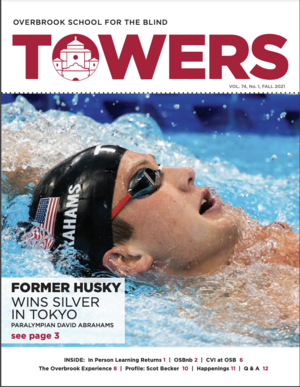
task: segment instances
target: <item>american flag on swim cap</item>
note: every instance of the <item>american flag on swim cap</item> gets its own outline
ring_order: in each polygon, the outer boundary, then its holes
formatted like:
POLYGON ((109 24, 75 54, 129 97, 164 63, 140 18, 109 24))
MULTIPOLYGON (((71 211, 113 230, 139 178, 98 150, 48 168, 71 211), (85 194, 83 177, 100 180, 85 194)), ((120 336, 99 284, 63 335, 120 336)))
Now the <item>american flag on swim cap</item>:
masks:
POLYGON ((26 240, 31 246, 35 248, 48 249, 52 247, 55 240, 53 236, 54 234, 54 230, 55 222, 59 200, 61 198, 44 198, 40 199, 38 207, 34 221, 39 223, 39 225, 34 227, 27 233, 21 238, 26 240))

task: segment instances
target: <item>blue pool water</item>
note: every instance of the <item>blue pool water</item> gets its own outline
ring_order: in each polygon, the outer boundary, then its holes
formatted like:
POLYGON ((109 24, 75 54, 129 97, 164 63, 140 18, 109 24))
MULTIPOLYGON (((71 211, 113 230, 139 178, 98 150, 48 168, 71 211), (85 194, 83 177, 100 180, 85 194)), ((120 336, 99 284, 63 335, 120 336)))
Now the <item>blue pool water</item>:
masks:
MULTIPOLYGON (((42 175, 51 167, 75 152, 97 143, 118 144, 137 152, 154 154, 159 163, 171 166, 191 166, 196 172, 196 185, 215 187, 223 200, 234 206, 239 206, 254 219, 259 219, 260 224, 267 225, 276 220, 288 223, 295 232, 299 232, 299 133, 278 133, 275 120, 273 134, 269 125, 267 131, 240 130, 225 125, 225 130, 217 126, 208 130, 176 130, 176 119, 168 130, 162 130, 149 114, 141 113, 135 109, 130 113, 120 116, 111 123, 100 123, 85 115, 82 111, 76 113, 54 109, 39 111, 23 97, 18 97, 16 101, 2 105, 2 159, 11 161, 4 165, 4 170, 13 170, 19 161, 26 168, 38 168, 42 175), (28 157, 18 161, 18 148, 14 146, 16 142, 26 150, 28 157)), ((212 277, 202 276, 195 278, 171 278, 161 275, 151 278, 147 276, 126 280, 126 345, 133 346, 299 346, 299 328, 297 322, 281 318, 280 311, 283 305, 299 306, 299 270, 291 267, 271 265, 257 262, 245 267, 227 267, 212 277), (269 305, 263 288, 270 286, 270 277, 278 291, 278 305, 269 305), (243 287, 243 298, 233 299, 223 294, 243 287), (266 307, 272 307, 272 314, 266 312, 266 307)), ((2 198, 2 277, 60 277, 72 275, 81 275, 81 263, 76 260, 73 249, 65 249, 64 255, 56 262, 51 262, 51 255, 44 251, 26 249, 16 242, 17 222, 28 220, 28 208, 34 187, 30 181, 22 193, 15 194, 6 176, 2 174, 3 193, 2 198)), ((183 109, 184 99, 174 109, 183 109)), ((277 110, 278 119, 282 109, 277 110)), ((195 113, 184 111, 186 115, 195 113)))

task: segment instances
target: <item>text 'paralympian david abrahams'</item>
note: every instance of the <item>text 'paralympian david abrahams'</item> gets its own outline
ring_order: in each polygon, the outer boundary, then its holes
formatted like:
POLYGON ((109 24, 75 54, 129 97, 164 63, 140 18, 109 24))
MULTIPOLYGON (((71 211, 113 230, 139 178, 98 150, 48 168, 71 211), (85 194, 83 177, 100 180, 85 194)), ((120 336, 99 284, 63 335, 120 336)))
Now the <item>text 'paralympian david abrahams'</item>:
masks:
POLYGON ((118 293, 121 282, 74 282, 72 287, 70 291, 71 284, 66 282, 55 282, 41 283, 35 282, 29 283, 25 282, 21 283, 17 282, 13 282, 11 287, 12 292, 20 291, 24 293, 30 292, 45 293, 43 292, 53 293, 68 292, 72 291, 77 292, 84 292, 91 293, 89 292, 104 293, 118 293))

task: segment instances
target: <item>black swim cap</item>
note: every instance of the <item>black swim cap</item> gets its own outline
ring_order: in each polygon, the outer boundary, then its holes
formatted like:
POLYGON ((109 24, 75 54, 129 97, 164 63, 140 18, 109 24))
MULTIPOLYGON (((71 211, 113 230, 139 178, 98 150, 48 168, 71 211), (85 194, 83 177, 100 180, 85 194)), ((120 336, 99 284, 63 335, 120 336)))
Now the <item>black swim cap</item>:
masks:
POLYGON ((101 267, 103 255, 113 246, 111 215, 114 189, 118 168, 122 157, 126 150, 118 146, 108 145, 104 146, 95 146, 87 149, 67 159, 53 168, 42 178, 35 191, 29 213, 31 221, 36 220, 40 201, 44 198, 59 198, 53 234, 55 241, 53 247, 55 248, 66 241, 71 246, 87 254, 97 266, 101 267))

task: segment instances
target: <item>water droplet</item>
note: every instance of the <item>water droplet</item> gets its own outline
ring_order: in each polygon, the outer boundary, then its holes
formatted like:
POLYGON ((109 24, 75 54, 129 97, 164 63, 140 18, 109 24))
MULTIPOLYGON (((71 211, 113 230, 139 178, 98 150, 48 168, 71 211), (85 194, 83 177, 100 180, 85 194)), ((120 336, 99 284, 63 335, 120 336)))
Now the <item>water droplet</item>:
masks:
POLYGON ((204 101, 206 100, 202 100, 202 103, 206 102, 204 101))
POLYGON ((103 113, 103 110, 101 110, 100 113, 103 113))
POLYGON ((280 115, 280 118, 285 118, 287 114, 286 112, 282 112, 280 115))
POLYGON ((139 111, 140 109, 137 105, 135 108, 135 111, 139 111))
POLYGON ((79 97, 78 94, 75 94, 72 100, 72 104, 75 105, 77 105, 79 97))
POLYGON ((271 160, 273 160, 277 159, 277 155, 272 155, 271 158, 271 160))
POLYGON ((150 94, 147 93, 145 96, 145 98, 150 98, 150 94))
POLYGON ((60 105, 60 99, 59 95, 54 95, 53 97, 54 101, 55 99, 56 105, 60 105))
POLYGON ((67 105, 63 102, 61 102, 61 106, 65 107, 67 105))
POLYGON ((226 109, 227 107, 227 105, 223 105, 223 109, 226 109))
POLYGON ((148 114, 147 112, 146 117, 149 118, 150 116, 149 112, 148 114))
POLYGON ((175 104, 174 107, 174 109, 178 110, 180 107, 180 105, 179 104, 175 104))
POLYGON ((218 192, 217 192, 216 188, 212 187, 208 187, 210 192, 213 197, 215 197, 216 196, 218 192))
POLYGON ((196 114, 196 111, 193 111, 193 114, 196 114))
POLYGON ((265 116, 267 120, 271 117, 269 116, 271 115, 267 114, 265 116))
POLYGON ((280 121, 280 118, 279 118, 276 120, 280 121))
POLYGON ((291 153, 287 153, 287 156, 292 156, 292 154, 291 153))
POLYGON ((85 101, 83 102, 88 103, 90 99, 89 98, 85 98, 85 101))

